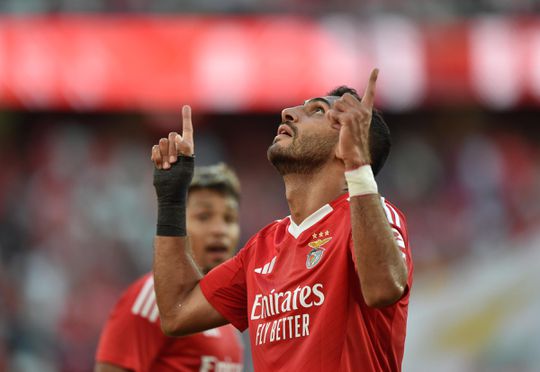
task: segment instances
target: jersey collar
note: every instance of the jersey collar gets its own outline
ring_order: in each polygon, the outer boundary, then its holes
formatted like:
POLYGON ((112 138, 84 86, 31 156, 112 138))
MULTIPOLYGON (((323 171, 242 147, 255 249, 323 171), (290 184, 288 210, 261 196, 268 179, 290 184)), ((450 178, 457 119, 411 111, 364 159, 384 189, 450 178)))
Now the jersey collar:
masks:
POLYGON ((291 216, 288 216, 290 222, 288 228, 288 232, 296 239, 305 231, 316 224, 333 211, 336 204, 348 197, 348 193, 340 196, 333 201, 329 204, 326 204, 316 211, 309 216, 298 225, 292 220, 291 216))

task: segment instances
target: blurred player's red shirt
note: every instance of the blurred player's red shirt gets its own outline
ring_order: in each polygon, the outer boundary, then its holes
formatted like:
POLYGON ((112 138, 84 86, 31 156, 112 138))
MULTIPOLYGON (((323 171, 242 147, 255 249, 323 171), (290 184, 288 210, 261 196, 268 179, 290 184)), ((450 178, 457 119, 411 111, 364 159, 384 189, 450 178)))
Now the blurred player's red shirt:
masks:
POLYGON ((224 370, 233 372, 242 371, 243 348, 237 331, 232 326, 228 325, 186 337, 178 338, 167 337, 161 332, 152 275, 148 274, 138 280, 128 288, 114 308, 102 333, 97 352, 96 358, 97 362, 105 362, 138 372, 143 371, 161 372, 170 371, 211 371, 224 370))
MULTIPOLYGON (((404 348, 409 289, 400 301, 392 306, 382 309, 370 308, 364 302, 353 258, 352 236, 348 195, 344 195, 324 206, 299 225, 294 224, 289 218, 274 222, 255 235, 235 257, 211 271, 201 282, 202 291, 211 304, 237 328, 243 330, 249 326, 253 360, 256 371, 363 371, 400 371, 404 348)), ((404 215, 382 198, 384 208, 408 269, 408 289, 412 284, 412 264, 404 215)))

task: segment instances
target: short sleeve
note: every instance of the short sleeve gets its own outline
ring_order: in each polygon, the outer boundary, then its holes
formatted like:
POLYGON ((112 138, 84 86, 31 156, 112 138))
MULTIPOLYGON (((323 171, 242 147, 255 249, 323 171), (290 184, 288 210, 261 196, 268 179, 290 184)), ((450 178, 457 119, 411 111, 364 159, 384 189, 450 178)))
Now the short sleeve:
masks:
POLYGON ((248 327, 247 310, 247 297, 246 278, 244 266, 244 261, 246 253, 246 248, 243 248, 237 255, 218 266, 209 272, 200 282, 200 287, 204 295, 210 304, 233 325, 242 332, 248 327))
POLYGON ((143 371, 150 370, 154 361, 167 341, 160 328, 152 276, 147 276, 144 280, 140 280, 131 286, 122 296, 114 308, 102 332, 96 355, 96 362, 104 362, 135 371, 143 371))

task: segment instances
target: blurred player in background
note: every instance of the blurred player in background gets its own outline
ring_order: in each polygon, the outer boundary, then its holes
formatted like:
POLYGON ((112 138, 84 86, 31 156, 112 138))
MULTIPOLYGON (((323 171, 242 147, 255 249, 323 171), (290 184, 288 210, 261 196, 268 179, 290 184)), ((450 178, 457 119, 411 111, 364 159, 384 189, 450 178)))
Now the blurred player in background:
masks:
POLYGON ((179 218, 186 202, 178 189, 187 189, 193 168, 193 133, 190 108, 185 106, 183 112, 183 136, 173 133, 152 148, 152 158, 156 166, 154 182, 158 199, 158 220, 155 244, 154 271, 157 297, 163 329, 168 334, 188 334, 230 322, 242 331, 249 327, 253 362, 256 371, 400 371, 404 348, 409 293, 413 270, 404 215, 379 195, 374 176, 383 166, 390 150, 390 133, 383 119, 373 108, 378 70, 373 70, 363 98, 350 88, 340 87, 326 96, 309 99, 304 104, 283 110, 281 123, 267 156, 283 177, 291 216, 270 224, 255 235, 235 257, 219 266, 203 278, 191 262, 184 220, 179 218))
MULTIPOLYGON (((242 370, 242 359, 243 351, 238 332, 230 325, 212 329, 183 338, 166 337, 161 330, 154 289, 154 280, 152 274, 148 273, 130 286, 119 300, 103 330, 96 355, 95 372, 135 371, 211 371, 220 370, 233 372, 242 370)), ((211 269, 233 256, 239 237, 238 211, 239 203, 239 182, 234 172, 223 164, 198 168, 188 190, 187 207, 187 227, 195 262, 205 275, 211 269)))

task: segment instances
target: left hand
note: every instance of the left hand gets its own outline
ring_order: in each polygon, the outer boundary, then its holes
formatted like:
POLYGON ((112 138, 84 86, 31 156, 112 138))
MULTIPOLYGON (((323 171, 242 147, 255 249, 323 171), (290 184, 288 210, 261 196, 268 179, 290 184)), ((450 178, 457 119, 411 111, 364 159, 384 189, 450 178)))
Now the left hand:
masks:
POLYGON ((188 105, 184 105, 182 109, 182 130, 183 128, 182 135, 180 135, 176 132, 170 132, 167 138, 161 138, 158 144, 152 147, 151 155, 151 159, 154 163, 156 168, 166 170, 170 169, 172 164, 176 163, 179 156, 193 156, 194 152, 193 127, 191 115, 191 107, 188 105))
POLYGON ((332 108, 326 114, 331 123, 339 126, 339 140, 335 155, 345 163, 345 170, 352 170, 367 164, 371 164, 371 160, 369 148, 369 131, 371 123, 372 114, 376 83, 379 70, 374 68, 371 73, 368 84, 361 100, 361 102, 349 93, 345 94, 335 102, 332 108))

